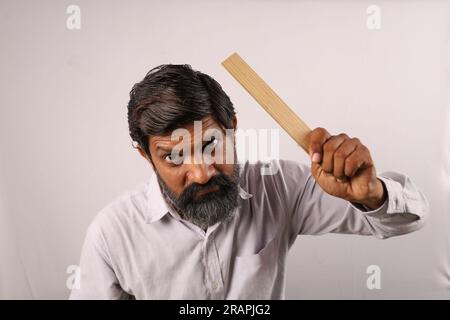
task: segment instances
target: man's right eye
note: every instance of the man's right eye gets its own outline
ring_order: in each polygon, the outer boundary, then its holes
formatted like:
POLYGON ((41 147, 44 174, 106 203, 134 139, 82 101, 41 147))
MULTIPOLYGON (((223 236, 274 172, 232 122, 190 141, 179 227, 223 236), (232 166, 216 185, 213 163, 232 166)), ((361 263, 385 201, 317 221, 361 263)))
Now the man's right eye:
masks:
POLYGON ((182 163, 183 160, 181 152, 179 153, 173 152, 164 156, 164 160, 169 163, 172 164, 178 165, 182 163))

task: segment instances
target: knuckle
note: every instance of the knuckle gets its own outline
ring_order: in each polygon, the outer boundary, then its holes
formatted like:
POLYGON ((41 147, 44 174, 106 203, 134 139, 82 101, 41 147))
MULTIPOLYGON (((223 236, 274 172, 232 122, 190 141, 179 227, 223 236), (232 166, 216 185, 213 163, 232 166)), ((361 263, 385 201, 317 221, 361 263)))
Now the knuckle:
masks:
POLYGON ((328 142, 324 144, 323 148, 325 152, 332 152, 334 148, 333 147, 332 141, 328 141, 328 142))
POLYGON ((343 159, 345 157, 345 153, 342 151, 339 150, 335 152, 334 157, 339 159, 343 159))
POLYGON ((322 127, 318 127, 314 129, 315 132, 320 133, 324 133, 327 131, 322 127))
POLYGON ((369 153, 369 149, 364 145, 363 146, 362 144, 358 147, 362 149, 360 150, 366 153, 369 153))
POLYGON ((323 138, 328 136, 329 135, 327 130, 321 127, 317 127, 319 128, 314 129, 311 135, 317 139, 323 139, 323 138))
POLYGON ((349 170, 353 169, 354 166, 356 166, 356 161, 354 157, 350 157, 345 160, 345 164, 346 168, 350 169, 349 170))

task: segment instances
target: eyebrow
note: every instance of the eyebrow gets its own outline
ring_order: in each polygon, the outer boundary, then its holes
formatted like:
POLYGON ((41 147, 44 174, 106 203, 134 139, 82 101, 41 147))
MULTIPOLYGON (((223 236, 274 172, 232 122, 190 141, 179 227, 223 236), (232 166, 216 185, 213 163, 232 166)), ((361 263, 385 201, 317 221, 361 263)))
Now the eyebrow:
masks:
POLYGON ((166 148, 158 145, 156 148, 156 152, 160 154, 164 152, 170 152, 168 153, 172 152, 172 148, 166 148))
MULTIPOLYGON (((171 153, 173 148, 166 148, 162 146, 158 145, 157 147, 156 145, 156 153, 160 154, 165 153, 171 153)), ((211 142, 213 135, 209 140, 203 141, 202 145, 202 149, 206 145, 211 142)))

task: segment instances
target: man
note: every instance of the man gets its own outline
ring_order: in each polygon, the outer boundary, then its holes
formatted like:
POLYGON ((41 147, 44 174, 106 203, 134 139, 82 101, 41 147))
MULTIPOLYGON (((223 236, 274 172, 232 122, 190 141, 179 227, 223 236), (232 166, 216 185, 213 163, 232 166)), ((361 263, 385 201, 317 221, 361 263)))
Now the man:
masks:
POLYGON ((415 231, 422 227, 429 207, 426 198, 406 175, 390 172, 377 175, 369 150, 356 138, 343 134, 333 136, 321 127, 313 130, 309 136, 311 166, 289 161, 273 161, 273 174, 261 174, 264 164, 239 164, 235 161, 216 161, 222 155, 235 155, 235 147, 227 134, 225 139, 220 134, 236 128, 237 121, 231 100, 214 79, 185 65, 164 65, 153 69, 132 89, 128 106, 128 117, 130 134, 140 154, 149 162, 155 173, 149 182, 115 200, 100 212, 88 229, 80 262, 81 278, 80 288, 72 290, 71 299, 284 299, 286 255, 298 235, 318 235, 328 233, 344 233, 375 236, 382 239, 415 231), (204 137, 211 130, 217 134, 204 137), (181 129, 182 135, 172 134, 181 129))

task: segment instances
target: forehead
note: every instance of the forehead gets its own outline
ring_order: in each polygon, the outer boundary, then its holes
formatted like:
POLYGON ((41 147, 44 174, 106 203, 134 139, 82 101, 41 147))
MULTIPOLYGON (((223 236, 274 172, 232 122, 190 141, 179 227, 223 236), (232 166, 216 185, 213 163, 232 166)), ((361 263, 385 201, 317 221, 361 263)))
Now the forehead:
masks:
MULTIPOLYGON (((223 130, 216 120, 213 117, 209 116, 198 121, 201 122, 201 130, 197 130, 195 133, 194 127, 195 129, 194 122, 189 123, 179 128, 184 129, 188 131, 192 138, 197 138, 193 135, 202 135, 206 130, 211 129, 218 129, 223 130)), ((172 140, 172 131, 166 135, 162 136, 149 136, 149 143, 151 150, 159 147, 163 147, 167 148, 171 146, 174 146, 179 143, 180 140, 175 140, 177 139, 172 140)))

